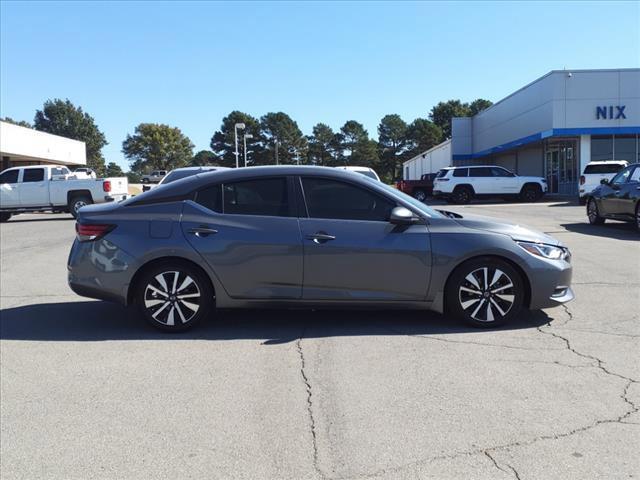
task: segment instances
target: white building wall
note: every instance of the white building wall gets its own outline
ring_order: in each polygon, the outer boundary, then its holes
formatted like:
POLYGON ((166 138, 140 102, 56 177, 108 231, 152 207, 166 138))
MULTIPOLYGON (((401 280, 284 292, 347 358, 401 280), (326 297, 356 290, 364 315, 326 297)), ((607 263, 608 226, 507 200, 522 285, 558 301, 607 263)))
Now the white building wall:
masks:
POLYGON ((42 132, 5 122, 0 122, 0 153, 3 157, 7 156, 12 160, 42 161, 44 163, 55 163, 67 165, 86 165, 86 152, 85 143, 67 138, 42 132))
POLYGON ((403 163, 403 180, 418 180, 424 174, 437 172, 439 170, 452 164, 451 140, 448 140, 422 153, 403 163))

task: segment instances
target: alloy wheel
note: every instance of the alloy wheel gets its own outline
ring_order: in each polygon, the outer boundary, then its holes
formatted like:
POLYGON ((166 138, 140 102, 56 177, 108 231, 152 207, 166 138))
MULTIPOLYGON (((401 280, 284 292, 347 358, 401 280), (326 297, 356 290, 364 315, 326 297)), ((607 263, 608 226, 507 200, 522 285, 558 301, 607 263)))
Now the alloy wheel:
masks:
POLYGON ((179 271, 165 271, 155 276, 147 285, 144 292, 144 306, 155 321, 166 326, 173 326, 177 324, 186 324, 194 318, 201 306, 201 292, 196 282, 191 276, 179 271))
POLYGON ((473 319, 479 322, 494 322, 499 321, 506 316, 514 304, 516 293, 514 283, 510 277, 500 268, 490 267, 483 267, 472 271, 464 278, 459 288, 458 296, 461 308, 473 319))
POLYGON ((414 198, 421 202, 424 202, 426 198, 426 195, 424 191, 420 190, 419 190, 415 192, 414 193, 414 198))
POLYGON ((75 212, 78 213, 79 209, 87 205, 87 202, 83 200, 79 200, 75 202, 73 207, 75 212))
POLYGON ((598 215, 597 208, 595 201, 591 199, 588 204, 587 211, 588 217, 590 222, 593 223, 597 220, 598 215))

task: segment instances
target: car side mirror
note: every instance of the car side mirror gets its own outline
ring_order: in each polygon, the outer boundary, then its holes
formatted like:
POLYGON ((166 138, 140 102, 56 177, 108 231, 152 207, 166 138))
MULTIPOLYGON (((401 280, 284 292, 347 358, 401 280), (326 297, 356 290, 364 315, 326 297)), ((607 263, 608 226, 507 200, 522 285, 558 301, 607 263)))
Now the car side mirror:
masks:
POLYGON ((600 180, 600 184, 605 185, 609 185, 609 180, 605 178, 604 178, 600 180))
POLYGON ((408 209, 404 207, 395 207, 391 212, 389 222, 396 225, 410 225, 416 223, 419 219, 415 214, 408 209))

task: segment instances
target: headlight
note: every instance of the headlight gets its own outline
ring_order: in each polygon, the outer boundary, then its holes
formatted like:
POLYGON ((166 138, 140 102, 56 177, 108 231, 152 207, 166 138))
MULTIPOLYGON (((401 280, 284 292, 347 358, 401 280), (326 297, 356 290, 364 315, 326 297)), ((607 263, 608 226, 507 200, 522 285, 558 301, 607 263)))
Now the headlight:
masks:
POLYGON ((562 259, 562 260, 570 261, 570 254, 568 249, 562 247, 558 247, 540 243, 525 242, 519 241, 517 244, 530 253, 536 256, 542 257, 547 259, 558 260, 562 259))

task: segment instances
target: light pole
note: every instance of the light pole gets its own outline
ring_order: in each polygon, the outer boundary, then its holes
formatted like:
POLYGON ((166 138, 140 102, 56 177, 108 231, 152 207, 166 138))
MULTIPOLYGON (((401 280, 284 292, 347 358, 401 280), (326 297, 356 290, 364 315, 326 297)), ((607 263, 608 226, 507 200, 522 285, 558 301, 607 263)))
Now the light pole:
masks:
POLYGON ((244 142, 244 167, 247 167, 247 139, 249 139, 253 138, 253 135, 251 134, 244 134, 243 138, 244 142))
POLYGON ((235 150, 236 168, 240 167, 239 166, 239 158, 238 145, 237 130, 240 129, 245 129, 245 124, 243 123, 236 123, 234 126, 234 134, 235 146, 235 150))

